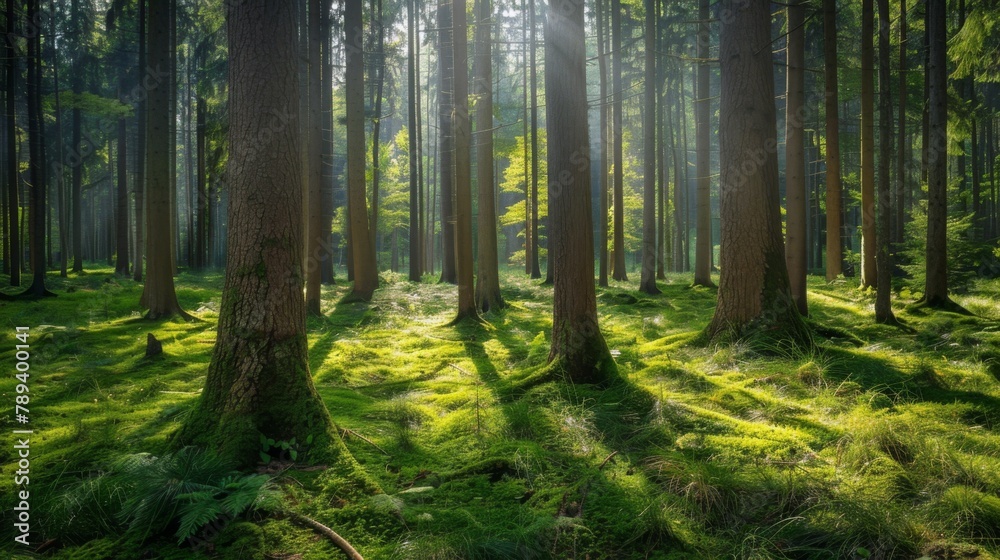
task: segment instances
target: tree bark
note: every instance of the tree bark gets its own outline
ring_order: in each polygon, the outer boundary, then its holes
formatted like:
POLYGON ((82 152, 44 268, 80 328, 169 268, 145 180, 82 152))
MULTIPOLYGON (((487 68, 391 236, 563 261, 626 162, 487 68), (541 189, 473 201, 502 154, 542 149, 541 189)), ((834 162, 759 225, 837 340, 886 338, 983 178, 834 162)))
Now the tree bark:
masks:
POLYGON ((874 29, 874 19, 873 0, 862 0, 861 63, 861 166, 862 257, 861 288, 872 288, 876 286, 877 269, 875 260, 876 250, 875 196, 874 127, 873 41, 874 29))
MULTIPOLYGON (((171 110, 169 86, 173 81, 168 79, 149 89, 147 98, 148 106, 146 135, 148 180, 146 203, 146 238, 148 242, 146 279, 140 305, 148 309, 146 319, 160 319, 178 315, 189 318, 177 301, 173 279, 174 265, 172 236, 175 230, 172 218, 171 203, 172 175, 168 169, 173 142, 171 122, 174 116, 171 110)), ((157 71, 171 68, 169 5, 165 0, 149 0, 148 62, 151 68, 157 71)))
POLYGON ((643 133, 644 137, 644 173, 642 231, 642 259, 639 291, 653 295, 661 293, 656 284, 656 263, 657 259, 656 242, 657 225, 656 220, 656 96, 656 58, 654 54, 656 46, 655 0, 644 0, 646 12, 645 21, 645 88, 643 133))
POLYGON ((455 62, 453 56, 453 16, 450 4, 442 2, 438 5, 439 65, 439 87, 438 92, 439 124, 439 154, 440 214, 442 233, 442 268, 440 282, 457 284, 455 254, 454 175, 454 133, 452 125, 455 62))
POLYGON ((468 30, 465 0, 452 0, 453 41, 454 71, 454 98, 453 129, 455 136, 455 255, 458 290, 458 307, 456 320, 478 317, 474 288, 473 270, 471 181, 471 127, 468 104, 468 30))
POLYGON ((536 279, 541 277, 538 254, 539 250, 539 224, 538 173, 538 113, 537 90, 536 53, 537 48, 536 33, 537 24, 536 20, 535 5, 536 0, 528 0, 529 34, 529 55, 531 131, 531 244, 530 278, 536 279))
POLYGON ((228 25, 230 61, 230 187, 228 264, 216 345, 201 400, 178 436, 178 443, 201 443, 219 450, 220 454, 245 466, 254 464, 261 449, 260 436, 288 443, 294 438, 310 462, 341 460, 349 456, 323 403, 313 386, 308 362, 301 260, 303 232, 300 146, 297 68, 287 62, 296 58, 294 4, 281 0, 267 0, 251 3, 230 3, 228 25), (259 39, 269 37, 265 49, 259 39), (286 115, 290 122, 282 122, 278 115, 286 115))
POLYGON ((560 170, 550 178, 550 218, 554 273, 554 297, 552 341, 549 362, 570 381, 587 383, 606 381, 616 374, 616 369, 598 324, 593 276, 593 234, 591 212, 590 165, 586 91, 584 11, 584 0, 567 0, 560 8, 547 10, 545 38, 546 57, 545 74, 546 120, 548 131, 548 170, 560 170))
MULTIPOLYGON (((133 280, 137 282, 142 281, 144 275, 146 247, 145 226, 146 153, 146 140, 147 116, 145 96, 140 96, 136 105, 137 141, 136 141, 134 199, 135 224, 136 236, 134 251, 133 280)), ((138 54, 137 76, 145 76, 147 72, 146 0, 137 0, 138 8, 137 22, 138 32, 137 50, 138 54)), ((74 245, 74 255, 79 255, 79 217, 80 189, 77 165, 74 169, 73 181, 74 245)), ((74 147, 79 143, 79 118, 78 109, 74 109, 73 125, 74 147)), ((76 69, 74 75, 74 93, 78 87, 76 69)))
POLYGON ((608 189, 608 119, 607 68, 607 49, 605 39, 605 25, 606 19, 605 0, 596 0, 597 11, 596 20, 600 97, 599 109, 600 119, 600 149, 599 190, 600 201, 599 206, 599 285, 607 288, 609 267, 608 256, 608 189))
POLYGON ((895 254, 902 246, 904 239, 905 224, 907 219, 905 213, 908 176, 908 168, 906 154, 907 135, 906 118, 907 92, 907 13, 906 0, 900 0, 899 35, 900 50, 899 54, 898 103, 898 122, 897 170, 895 189, 893 244, 892 254, 895 254))
POLYGON ((422 274, 421 257, 421 240, 418 174, 418 164, 419 160, 418 143, 419 138, 417 120, 418 109, 416 103, 416 67, 415 44, 419 41, 415 20, 416 0, 408 0, 407 5, 407 44, 408 112, 409 184, 409 280, 413 282, 420 282, 422 274))
POLYGON ((18 168, 15 94, 16 90, 16 60, 14 46, 11 40, 14 36, 14 0, 7 0, 5 14, 6 18, 5 43, 6 62, 5 66, 6 74, 6 115, 5 122, 7 143, 5 156, 7 164, 5 177, 7 192, 8 229, 5 233, 9 244, 10 272, 10 286, 20 286, 22 243, 19 230, 19 194, 20 190, 18 168))
POLYGON ((475 82, 477 87, 476 122, 478 141, 476 153, 477 161, 478 215, 478 255, 475 294, 476 306, 484 312, 501 309, 504 305, 500 289, 497 241, 497 226, 493 164, 493 126, 492 19, 492 0, 476 0, 476 37, 475 82))
POLYGON ((700 60, 697 69, 696 97, 695 104, 696 130, 696 171, 697 175, 696 208, 696 238, 694 280, 695 285, 714 287, 711 277, 712 246, 710 172, 710 76, 708 64, 710 41, 708 24, 709 18, 709 0, 699 0, 699 29, 697 39, 697 55, 700 60))
POLYGON ((308 113, 307 133, 308 143, 306 150, 308 165, 307 171, 308 197, 305 272, 306 276, 306 313, 316 316, 321 316, 321 262, 329 257, 324 243, 322 215, 323 124, 321 108, 322 66, 322 40, 320 32, 321 10, 328 9, 324 0, 308 0, 308 77, 307 81, 308 113))
POLYGON ((622 122, 623 116, 621 16, 622 7, 620 0, 612 0, 611 6, 612 18, 612 36, 613 114, 612 118, 613 154, 613 239, 612 262, 612 278, 621 281, 628 281, 625 260, 624 237, 623 174, 623 139, 622 122))
POLYGON ((877 226, 877 275, 875 313, 876 323, 896 323, 891 307, 891 289, 892 263, 890 255, 891 217, 891 185, 889 173, 892 148, 892 115, 891 98, 889 94, 890 83, 890 17, 888 0, 878 0, 879 22, 879 115, 880 139, 877 226))
POLYGON ((782 237, 778 183, 776 116, 774 102, 774 85, 770 43, 770 6, 763 2, 742 3, 738 0, 723 0, 721 9, 733 11, 734 17, 722 22, 720 40, 721 93, 720 106, 720 170, 722 234, 721 239, 721 272, 717 308, 707 331, 709 337, 718 340, 745 338, 761 342, 774 341, 809 344, 809 334, 791 298, 782 237))
POLYGON ((196 230, 195 252, 193 265, 199 269, 204 268, 206 264, 207 245, 206 247, 208 219, 207 204, 209 194, 206 189, 207 166, 206 157, 206 124, 207 112, 205 100, 202 96, 197 96, 196 101, 196 175, 196 218, 195 222, 196 230))
MULTIPOLYGON (((116 259, 115 273, 124 276, 129 276, 129 217, 127 179, 127 127, 125 118, 119 118, 117 130, 117 179, 115 220, 116 242, 116 248, 117 252, 116 259)), ((124 82, 121 88, 124 92, 124 82)))
POLYGON ((788 271, 791 295, 796 307, 803 316, 808 316, 807 289, 807 222, 806 187, 805 180, 806 162, 804 146, 804 74, 805 66, 804 9, 799 0, 791 0, 787 10, 788 33, 786 51, 787 60, 785 134, 786 148, 785 152, 786 168, 786 236, 785 260, 788 271))
MULTIPOLYGON (((27 97, 30 187, 29 196, 29 246, 32 283, 22 295, 35 298, 55 295, 46 289, 45 283, 46 271, 45 243, 46 185, 44 150, 44 125, 41 101, 41 32, 35 28, 27 37, 27 97)), ((26 21, 35 22, 38 15, 38 0, 28 0, 26 8, 26 21)))
POLYGON ((926 278, 923 302, 930 307, 950 307, 952 303, 948 295, 947 246, 947 159, 947 76, 947 16, 945 0, 927 0, 926 24, 929 31, 929 63, 927 69, 929 83, 928 142, 928 196, 926 258, 926 278))
POLYGON ((371 245, 375 254, 376 271, 379 267, 379 253, 381 242, 379 232, 379 217, 381 174, 380 155, 382 107, 385 71, 383 5, 381 0, 373 0, 373 20, 372 25, 378 28, 375 46, 377 50, 373 55, 372 71, 374 75, 371 79, 375 80, 375 94, 372 121, 372 182, 371 215, 369 229, 371 237, 371 245))

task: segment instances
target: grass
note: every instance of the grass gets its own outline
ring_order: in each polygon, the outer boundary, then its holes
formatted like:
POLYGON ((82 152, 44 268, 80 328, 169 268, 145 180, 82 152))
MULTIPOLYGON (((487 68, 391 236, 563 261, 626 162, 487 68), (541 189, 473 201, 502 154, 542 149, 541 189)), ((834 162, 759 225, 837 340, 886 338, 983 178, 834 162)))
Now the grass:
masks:
MULTIPOLYGON (((630 283, 597 290, 601 325, 625 382, 606 389, 549 382, 511 390, 545 365, 551 322, 551 290, 512 272, 502 280, 507 309, 486 316, 487 325, 445 326, 455 313, 455 288, 429 283, 412 284, 388 272, 372 303, 340 303, 348 288, 342 283, 324 289, 324 318, 309 318, 310 364, 317 388, 358 461, 386 493, 372 496, 353 491, 347 481, 322 470, 261 467, 281 487, 283 505, 319 520, 345 537, 367 558, 615 558, 999 558, 1000 554, 1000 316, 1000 281, 983 281, 957 300, 977 317, 931 312, 897 300, 894 310, 908 330, 873 323, 872 298, 845 281, 830 284, 810 278, 811 320, 821 332, 819 349, 808 353, 776 347, 764 356, 743 345, 695 347, 691 342, 712 316, 715 291, 689 288, 689 277, 671 274, 658 296, 640 295, 630 283)), ((201 390, 214 341, 221 282, 220 273, 183 273, 178 279, 178 298, 198 321, 147 323, 136 306, 142 287, 100 269, 50 282, 59 298, 3 304, 4 329, 31 325, 31 540, 36 546, 54 538, 42 554, 12 544, 14 449, 0 447, 0 548, 15 558, 329 558, 338 555, 329 543, 280 516, 261 513, 211 527, 198 538, 202 546, 178 545, 172 530, 144 541, 126 531, 116 513, 131 496, 106 483, 122 455, 144 452, 161 456, 201 390), (164 356, 143 358, 147 332, 163 341, 164 356)), ((4 336, 0 363, 13 364, 13 338, 4 336)), ((13 378, 0 380, 0 400, 13 402, 13 378)), ((8 413, 4 428, 16 428, 8 413)))

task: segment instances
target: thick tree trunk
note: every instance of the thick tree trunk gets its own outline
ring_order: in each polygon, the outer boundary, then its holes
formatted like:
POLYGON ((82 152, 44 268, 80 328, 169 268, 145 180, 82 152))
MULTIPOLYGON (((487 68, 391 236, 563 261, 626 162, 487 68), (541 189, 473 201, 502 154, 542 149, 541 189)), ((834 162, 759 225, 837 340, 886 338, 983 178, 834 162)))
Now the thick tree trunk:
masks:
MULTIPOLYGON (((138 282, 143 280, 145 264, 146 245, 145 226, 146 154, 146 131, 147 123, 146 98, 140 95, 136 105, 137 138, 136 142, 134 200, 135 224, 135 238, 133 273, 133 280, 138 282)), ((146 0, 138 0, 138 14, 137 18, 138 36, 137 46, 138 54, 137 76, 145 76, 147 56, 146 19, 146 0)), ((78 247, 79 203, 79 185, 77 174, 79 166, 74 168, 73 182, 74 242, 74 254, 79 255, 78 247)), ((78 110, 74 108, 74 146, 79 140, 79 121, 78 110)), ((74 92, 77 86, 74 81, 74 92)))
POLYGON ((612 18, 612 34, 613 116, 612 120, 613 142, 613 239, 612 262, 612 278, 621 281, 627 281, 624 242, 623 168, 623 137, 622 122, 623 116, 621 16, 622 7, 620 0, 612 0, 611 6, 612 18))
POLYGON ((476 38, 477 44, 475 64, 476 103, 477 165, 478 209, 478 254, 475 298, 477 307, 484 312, 501 309, 504 304, 500 289, 497 241, 497 226, 493 164, 493 147, 492 28, 492 0, 476 0, 476 38))
POLYGON ((639 291, 649 294, 657 294, 661 292, 656 285, 656 234, 657 230, 656 217, 656 100, 657 94, 656 90, 655 23, 655 0, 644 0, 646 12, 645 21, 645 70, 644 79, 645 83, 643 123, 644 145, 644 174, 642 228, 642 259, 639 291))
POLYGON ((779 340, 783 343, 808 344, 808 332, 791 298, 781 233, 780 196, 778 187, 777 142, 773 73, 770 43, 770 11, 767 2, 742 3, 738 0, 723 0, 722 9, 733 10, 734 18, 722 22, 720 41, 721 95, 720 104, 720 170, 722 234, 721 239, 721 272, 717 308, 706 333, 713 339, 750 338, 763 342, 779 340))
MULTIPOLYGON (((29 203, 29 245, 32 282, 23 295, 29 297, 42 297, 55 295, 46 289, 45 283, 46 271, 45 244, 46 184, 44 152, 44 125, 41 100, 41 34, 36 31, 27 38, 27 96, 30 186, 29 203)), ((38 0, 27 0, 26 21, 34 22, 38 16, 38 0)))
POLYGON ((875 310, 876 321, 880 323, 896 323, 891 307, 891 291, 892 263, 890 255, 891 217, 891 185, 889 173, 892 148, 892 115, 891 98, 889 94, 890 83, 890 17, 888 0, 878 0, 879 22, 879 121, 880 134, 878 198, 877 220, 877 278, 875 310))
POLYGON ((351 297, 366 301, 370 300, 378 284, 374 248, 371 244, 365 190, 364 87, 362 0, 347 0, 345 4, 344 25, 346 40, 345 100, 347 109, 346 125, 347 131, 347 169, 349 222, 354 274, 354 287, 351 297))
POLYGON ((244 466, 255 464, 261 448, 259 437, 297 443, 299 461, 324 462, 349 457, 315 388, 309 373, 301 267, 303 229, 299 130, 294 121, 299 117, 296 66, 286 63, 296 57, 294 5, 283 0, 267 0, 259 2, 230 4, 228 23, 230 62, 230 155, 229 255, 217 343, 201 399, 178 437, 179 443, 201 443, 219 450, 222 455, 244 466), (262 36, 269 37, 267 50, 258 48, 262 36), (277 115, 287 115, 294 122, 281 124, 277 115))
POLYGON ((453 128, 455 136, 455 251, 458 298, 457 320, 478 317, 474 288, 474 266, 472 244, 471 157, 471 127, 468 104, 468 30, 465 0, 452 0, 453 41, 454 71, 454 99, 453 128))
POLYGON ((308 0, 308 78, 307 82, 308 110, 307 136, 308 144, 306 149, 308 165, 307 170, 308 197, 305 271, 306 277, 306 309, 308 314, 321 316, 321 262, 330 257, 324 244, 322 218, 322 176, 323 126, 321 106, 322 69, 320 23, 321 11, 328 8, 324 0, 308 0))
POLYGON ((930 307, 948 307, 952 305, 948 295, 947 248, 947 160, 947 75, 947 17, 945 0, 927 0, 926 24, 929 29, 929 63, 927 69, 929 84, 928 145, 928 200, 926 256, 926 280, 923 301, 930 307))
POLYGON ((453 16, 450 4, 442 2, 438 5, 439 71, 438 105, 439 111, 439 155, 440 213, 442 233, 442 261, 441 282, 457 284, 455 254, 454 176, 454 133, 452 126, 454 83, 453 33, 452 28, 453 16))
POLYGON ((805 64, 804 9, 799 0, 791 0, 787 10, 788 35, 787 48, 785 136, 786 186, 786 237, 785 260, 788 271, 791 295, 796 307, 803 316, 808 315, 806 282, 807 274, 807 218, 804 135, 804 78, 805 64))
POLYGON ((876 250, 875 196, 874 128, 873 39, 874 17, 873 0, 862 0, 861 63, 861 168, 862 257, 861 284, 863 288, 875 287, 877 272, 875 259, 876 250))
MULTIPOLYGON (((173 82, 169 80, 148 90, 147 139, 146 138, 148 179, 146 202, 147 273, 140 305, 148 309, 146 317, 150 319, 166 318, 176 314, 186 318, 187 314, 181 309, 175 293, 173 277, 174 265, 172 236, 174 232, 171 189, 170 154, 174 144, 171 123, 173 116, 167 86, 173 82)), ((165 0, 149 0, 148 63, 153 68, 170 68, 170 44, 169 5, 165 0)))
POLYGON ((546 120, 548 132, 547 164, 550 170, 561 170, 557 181, 550 181, 550 249, 553 253, 554 279, 554 298, 552 342, 549 359, 558 371, 574 382, 601 382, 615 375, 616 369, 598 325, 593 274, 593 234, 591 212, 590 166, 586 91, 584 9, 584 0, 567 0, 560 8, 547 10, 545 38, 546 58, 545 72, 546 120))
POLYGON ((709 18, 709 0, 699 0, 699 29, 697 39, 697 55, 700 60, 697 69, 695 110, 696 124, 696 169, 697 177, 696 206, 696 235, 694 285, 714 287, 711 277, 712 245, 710 173, 710 76, 708 64, 710 41, 708 24, 709 18))

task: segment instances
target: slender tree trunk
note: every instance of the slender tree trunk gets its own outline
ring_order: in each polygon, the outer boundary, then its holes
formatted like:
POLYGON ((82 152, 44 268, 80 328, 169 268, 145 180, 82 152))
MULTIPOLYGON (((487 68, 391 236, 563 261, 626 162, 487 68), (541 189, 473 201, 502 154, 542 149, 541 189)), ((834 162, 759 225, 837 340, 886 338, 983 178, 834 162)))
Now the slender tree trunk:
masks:
POLYGON ((206 159, 206 114, 205 99, 197 95, 196 102, 196 180, 196 235, 194 259, 193 265, 200 269, 205 267, 207 250, 206 241, 206 234, 209 220, 206 206, 208 201, 209 194, 206 189, 207 166, 206 159))
POLYGON ((320 19, 320 38, 322 45, 322 83, 321 98, 322 140, 321 164, 322 170, 320 199, 321 211, 321 237, 324 241, 323 256, 320 263, 321 283, 326 284, 333 284, 335 279, 334 268, 334 241, 332 225, 335 210, 334 194, 337 182, 335 170, 333 107, 333 87, 332 36, 330 12, 331 8, 330 2, 324 1, 321 6, 320 19))
POLYGON ((541 277, 538 254, 539 250, 539 222, 538 173, 538 113, 537 90, 536 55, 537 46, 536 35, 537 26, 535 8, 535 0, 528 0, 529 34, 529 70, 530 74, 531 150, 531 263, 530 277, 536 279, 541 277))
MULTIPOLYGON (((29 207, 29 244, 32 285, 22 294, 29 297, 42 297, 55 295, 46 289, 45 282, 46 271, 45 242, 46 186, 44 150, 44 125, 41 102, 41 35, 36 29, 27 39, 27 94, 30 184, 29 207)), ((38 16, 38 0, 28 0, 26 8, 26 21, 34 22, 38 16)))
POLYGON ((608 254, 608 159, 607 149, 608 143, 608 113, 609 109, 607 87, 607 49, 605 40, 606 0, 596 0, 597 10, 596 16, 600 99, 599 107, 600 119, 600 167, 599 194, 600 198, 599 211, 599 286, 608 287, 608 271, 609 267, 608 254))
POLYGON ((308 117, 307 130, 308 134, 307 157, 308 209, 306 256, 306 310, 309 315, 321 316, 321 262, 329 257, 324 244, 322 214, 323 126, 321 106, 322 64, 321 12, 327 8, 325 0, 308 0, 308 117))
POLYGON ((877 272, 876 264, 875 184, 874 133, 873 37, 874 19, 873 0, 862 0, 861 62, 861 168, 862 260, 861 283, 862 288, 875 288, 877 272))
POLYGON ((927 0, 926 24, 929 29, 929 63, 927 69, 929 83, 928 148, 928 196, 926 258, 926 279, 924 295, 922 301, 931 307, 949 307, 953 305, 948 295, 947 244, 947 166, 948 160, 946 132, 947 128, 947 33, 946 0, 927 0))
POLYGON ((545 38, 546 58, 545 72, 546 122, 548 133, 547 163, 550 170, 564 170, 558 182, 553 182, 549 203, 554 272, 554 296, 552 343, 549 358, 555 369, 571 381, 584 383, 604 381, 616 375, 616 368, 599 328, 593 274, 594 265, 587 111, 585 59, 584 1, 568 0, 560 8, 547 10, 545 38))
MULTIPOLYGON (((146 279, 140 305, 148 309, 146 318, 153 319, 167 318, 176 314, 188 319, 187 314, 181 309, 175 293, 173 277, 174 262, 172 241, 174 230, 171 193, 170 152, 174 145, 171 123, 174 116, 171 110, 169 86, 173 81, 169 79, 148 90, 147 138, 146 142, 149 179, 146 201, 146 222, 148 246, 146 279)), ((170 68, 170 9, 165 0, 149 0, 149 41, 147 45, 149 64, 152 68, 170 68)))
POLYGON ((523 107, 522 129, 523 137, 523 166, 525 209, 524 223, 525 263, 525 273, 530 276, 532 269, 532 246, 531 237, 535 234, 532 230, 531 213, 532 202, 531 197, 529 169, 529 125, 530 113, 529 90, 529 80, 528 76, 529 68, 534 65, 529 63, 529 52, 533 46, 529 46, 528 37, 529 30, 528 19, 528 12, 526 0, 522 0, 521 5, 522 10, 523 38, 524 47, 522 59, 523 67, 522 77, 524 102, 523 107))
POLYGON ((378 285, 375 256, 369 232, 368 215, 365 192, 364 87, 362 0, 345 0, 344 25, 346 40, 345 100, 347 108, 347 171, 350 235, 354 272, 354 286, 351 298, 369 301, 378 285))
POLYGON ((661 293, 656 284, 656 142, 656 71, 655 42, 656 36, 655 15, 655 0, 644 0, 646 13, 645 20, 645 83, 643 121, 644 147, 644 174, 642 228, 642 259, 639 290, 644 293, 651 294, 661 293))
POLYGON ((708 24, 709 18, 709 0, 699 0, 699 29, 697 39, 697 52, 698 58, 695 109, 696 123, 696 162, 697 184, 696 213, 696 236, 694 285, 715 287, 711 277, 712 246, 710 172, 710 77, 708 64, 710 40, 708 24))
MULTIPOLYGON (((138 282, 143 280, 146 248, 145 225, 144 213, 145 209, 146 169, 146 140, 147 116, 145 95, 138 99, 136 107, 137 139, 136 143, 135 168, 134 201, 136 238, 133 271, 133 280, 138 282)), ((138 0, 138 14, 137 18, 138 34, 137 48, 138 52, 137 76, 146 76, 146 51, 147 47, 146 28, 146 0, 138 0)), ((78 165, 74 170, 73 182, 74 196, 73 210, 74 214, 74 244, 78 243, 79 205, 79 184, 77 174, 78 165)), ((74 142, 79 143, 79 121, 78 110, 74 108, 74 142)), ((73 254, 78 255, 79 251, 75 249, 73 254)))
POLYGON ((690 199, 690 181, 689 172, 690 168, 689 161, 688 137, 687 132, 688 128, 686 102, 686 89, 684 81, 684 70, 680 68, 678 72, 679 80, 679 96, 680 102, 678 108, 679 113, 677 121, 680 131, 680 150, 683 155, 680 165, 682 170, 683 190, 684 237, 683 244, 684 271, 691 271, 690 259, 691 255, 690 240, 691 227, 690 210, 691 206, 690 199))
POLYGON ((924 99, 922 115, 921 144, 922 148, 921 153, 921 174, 920 181, 922 185, 928 182, 930 139, 929 140, 930 82, 930 27, 928 24, 928 5, 926 0, 924 1, 924 20, 923 48, 924 60, 924 84, 923 99, 924 99))
MULTIPOLYGON (((657 82, 655 90, 660 89, 656 118, 657 140, 657 176, 658 210, 657 263, 656 279, 661 280, 666 280, 665 271, 671 267, 670 255, 667 251, 670 244, 669 222, 667 216, 668 209, 667 200, 667 153, 665 139, 665 111, 667 101, 666 88, 666 66, 664 58, 657 65, 657 82)), ((662 20, 664 0, 660 0, 656 2, 657 8, 656 41, 657 49, 662 53, 667 52, 665 37, 662 20)))
POLYGON ((501 309, 504 304, 500 289, 497 241, 497 225, 493 165, 493 96, 492 79, 492 0, 476 0, 476 40, 475 79, 477 100, 476 105, 476 127, 478 139, 476 154, 477 160, 478 212, 478 256, 475 292, 476 307, 484 312, 501 309))
POLYGON ((452 121, 455 65, 453 49, 453 16, 450 4, 442 2, 438 5, 439 65, 439 88, 438 92, 439 108, 439 175, 441 210, 442 244, 442 265, 441 282, 457 284, 455 254, 455 234, 453 157, 455 148, 452 121))
POLYGON ((426 249, 427 238, 430 237, 427 233, 426 200, 426 184, 424 180, 424 151, 421 106, 421 91, 420 82, 421 78, 420 63, 420 41, 419 20, 417 16, 421 11, 420 0, 412 0, 411 9, 415 11, 415 20, 413 28, 413 35, 415 86, 414 92, 416 97, 413 107, 415 115, 415 124, 413 133, 416 137, 416 150, 415 154, 417 162, 418 208, 418 253, 420 257, 419 270, 422 280, 422 275, 428 268, 428 257, 426 249))
POLYGON ((706 334, 715 339, 757 337, 797 344, 809 343, 808 332, 791 298, 782 240, 776 147, 777 143, 774 85, 770 43, 771 22, 769 4, 762 2, 743 3, 738 0, 723 0, 721 8, 733 11, 734 17, 722 22, 720 40, 721 97, 720 104, 720 170, 722 234, 721 239, 721 272, 717 307, 706 334))
POLYGON ((129 276, 129 256, 128 252, 129 224, 127 177, 127 123, 125 118, 118 118, 117 157, 117 184, 115 222, 117 258, 115 269, 116 275, 129 276))
POLYGON ((612 278, 621 281, 627 281, 624 242, 623 168, 623 132, 622 128, 623 110, 622 55, 622 33, 621 14, 622 8, 620 0, 612 0, 611 6, 612 14, 612 54, 613 94, 613 188, 613 225, 612 278))
POLYGON ((5 178, 7 190, 8 229, 5 233, 9 244, 10 269, 10 286, 20 286, 21 260, 23 255, 21 238, 19 230, 19 193, 20 189, 18 169, 16 116, 15 98, 17 77, 16 60, 13 40, 15 25, 14 0, 7 0, 5 13, 6 19, 5 40, 6 65, 6 113, 5 124, 7 141, 5 145, 7 165, 5 178))
POLYGON ((891 211, 890 161, 892 152, 892 115, 891 98, 889 94, 890 83, 890 17, 888 0, 878 0, 879 22, 879 117, 880 139, 877 226, 877 281, 875 311, 876 321, 880 323, 896 323, 891 307, 891 291, 892 265, 890 250, 891 225, 890 221, 891 211))
POLYGON ((805 64, 804 9, 799 0, 791 0, 787 10, 788 37, 787 48, 785 137, 786 143, 785 157, 786 163, 786 235, 785 262, 788 270, 791 295, 796 307, 803 316, 808 315, 807 290, 806 188, 805 179, 806 163, 804 145, 804 90, 805 86, 804 71, 805 64))
POLYGON ((408 32, 407 36, 408 74, 408 106, 409 190, 409 281, 419 282, 422 276, 421 261, 419 190, 418 179, 418 163, 419 159, 418 144, 419 138, 417 120, 416 91, 415 44, 419 41, 416 31, 415 16, 416 0, 409 0, 407 7, 408 32))
MULTIPOLYGON (((974 240, 983 240, 981 191, 980 154, 979 134, 977 118, 974 115, 971 120, 971 129, 970 133, 971 145, 972 201, 973 224, 970 232, 974 240)), ((972 104, 975 106, 975 99, 972 104)))
MULTIPOLYGON (((68 235, 67 228, 64 171, 65 158, 61 98, 59 78, 58 52, 56 48, 52 48, 52 64, 54 88, 53 94, 55 109, 56 148, 58 153, 58 160, 52 165, 54 189, 55 188, 58 213, 60 260, 59 258, 60 277, 68 277, 68 235)), ((49 37, 56 37, 55 17, 50 17, 49 37)), ((56 13, 55 0, 50 0, 50 9, 52 13, 56 13)))
MULTIPOLYGON (((674 172, 673 206, 674 228, 675 226, 673 247, 674 257, 674 272, 683 272, 685 259, 684 252, 685 223, 683 211, 684 199, 684 187, 682 180, 681 166, 683 161, 679 153, 679 144, 675 127, 677 120, 677 111, 672 109, 668 114, 668 134, 670 142, 674 172)), ((679 107, 680 92, 676 92, 674 106, 679 107)))
POLYGON ((899 55, 898 102, 898 123, 897 172, 895 190, 895 227, 893 233, 893 255, 903 246, 905 225, 907 219, 905 212, 908 175, 908 168, 906 154, 907 137, 906 116, 907 94, 907 13, 906 0, 900 0, 899 35, 900 51, 899 55))
POLYGON ((373 0, 375 7, 374 13, 375 19, 372 25, 377 26, 378 31, 376 41, 377 52, 373 54, 373 67, 376 83, 372 129, 373 133, 372 144, 372 183, 371 216, 369 228, 371 239, 371 244, 375 253, 376 263, 376 270, 378 268, 380 240, 379 227, 380 188, 381 180, 380 152, 382 107, 385 69, 384 42, 384 28, 382 0, 373 0))
POLYGON ((474 268, 472 244, 471 161, 471 127, 468 104, 468 30, 465 0, 452 0, 453 41, 454 71, 454 96, 453 129, 455 136, 455 254, 458 291, 458 308, 456 320, 478 317, 474 288, 473 272, 474 268))

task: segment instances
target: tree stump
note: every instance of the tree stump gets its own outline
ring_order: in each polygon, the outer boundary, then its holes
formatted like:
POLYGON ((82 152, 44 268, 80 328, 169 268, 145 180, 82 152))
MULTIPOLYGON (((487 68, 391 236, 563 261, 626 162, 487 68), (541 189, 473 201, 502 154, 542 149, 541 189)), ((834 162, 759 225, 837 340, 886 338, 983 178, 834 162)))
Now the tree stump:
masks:
POLYGON ((162 344, 152 333, 147 333, 147 342, 145 356, 146 358, 150 358, 159 355, 163 353, 162 344))

